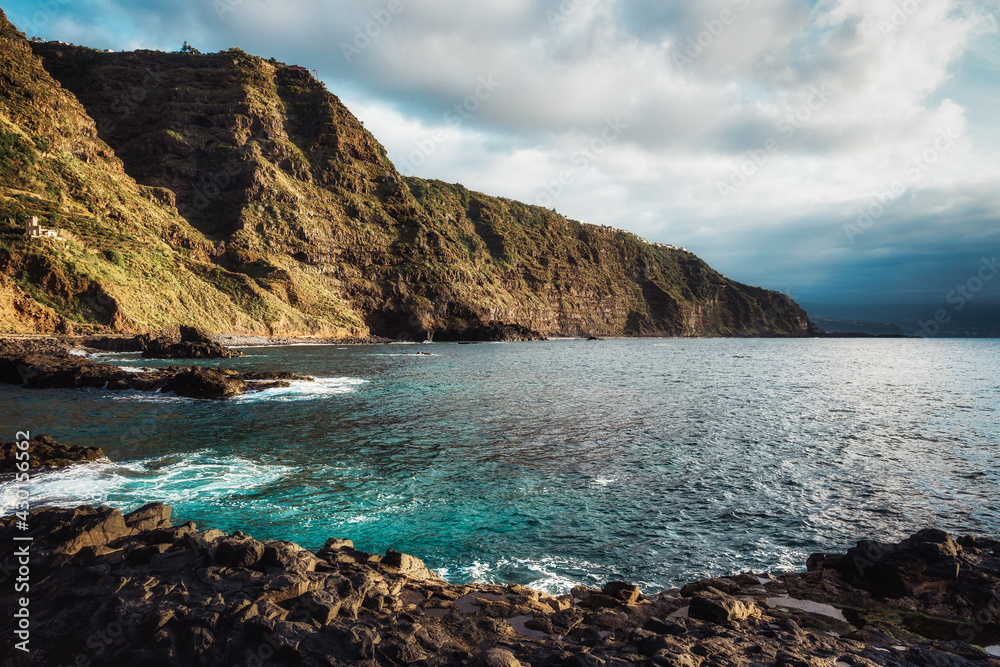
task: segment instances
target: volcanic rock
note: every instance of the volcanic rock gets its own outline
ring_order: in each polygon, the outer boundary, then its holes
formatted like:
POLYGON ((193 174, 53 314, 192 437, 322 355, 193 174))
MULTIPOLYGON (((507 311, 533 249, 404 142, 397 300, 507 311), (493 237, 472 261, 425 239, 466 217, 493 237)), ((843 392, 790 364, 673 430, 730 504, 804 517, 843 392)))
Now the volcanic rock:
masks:
MULTIPOLYGON (((637 665, 732 666, 949 665, 1000 666, 978 646, 993 640, 986 615, 962 625, 963 607, 958 598, 947 598, 930 613, 913 613, 911 600, 873 607, 878 613, 868 620, 864 606, 845 608, 856 627, 813 629, 811 621, 824 606, 804 604, 801 610, 787 596, 785 607, 758 606, 756 577, 745 575, 716 578, 687 597, 675 590, 644 597, 628 582, 611 582, 600 591, 581 586, 560 600, 521 585, 449 584, 427 569, 419 558, 392 550, 381 557, 356 550, 348 539, 331 538, 317 554, 286 541, 261 541, 239 532, 227 535, 217 530, 197 531, 193 523, 171 527, 169 506, 154 503, 124 514, 113 508, 35 509, 24 517, 0 517, 0 565, 15 563, 21 543, 30 548, 30 664, 142 665, 223 667, 264 664, 313 666, 396 665, 516 667, 520 665, 637 665), (581 608, 583 601, 599 596, 614 601, 617 607, 581 608)), ((909 557, 946 562, 953 546, 962 566, 946 590, 961 597, 974 589, 995 597, 1000 591, 992 540, 981 538, 948 539, 937 533, 922 532, 885 549, 902 563, 909 557)), ((854 588, 837 568, 820 568, 770 579, 768 593, 814 599, 836 593, 875 605, 869 591, 854 588)), ((15 632, 0 634, 1 665, 21 665, 15 632)), ((23 605, 12 586, 0 589, 0 615, 8 619, 23 605)), ((835 563, 845 556, 823 558, 835 563)))
POLYGON ((0 444, 0 473, 12 473, 18 470, 16 464, 20 461, 26 461, 29 469, 50 468, 55 468, 67 466, 77 463, 94 461, 107 458, 101 447, 92 447, 70 446, 59 443, 49 436, 44 434, 35 436, 28 440, 27 459, 22 455, 19 460, 17 454, 26 450, 19 449, 17 442, 7 442, 0 444))
POLYGON ((148 369, 141 373, 129 372, 119 367, 96 362, 91 359, 69 354, 68 349, 54 350, 25 344, 21 341, 0 340, 0 382, 38 389, 67 388, 91 388, 111 390, 170 391, 185 397, 215 399, 231 397, 272 388, 288 387, 290 381, 313 381, 312 377, 286 372, 255 372, 241 373, 232 370, 202 367, 148 369))

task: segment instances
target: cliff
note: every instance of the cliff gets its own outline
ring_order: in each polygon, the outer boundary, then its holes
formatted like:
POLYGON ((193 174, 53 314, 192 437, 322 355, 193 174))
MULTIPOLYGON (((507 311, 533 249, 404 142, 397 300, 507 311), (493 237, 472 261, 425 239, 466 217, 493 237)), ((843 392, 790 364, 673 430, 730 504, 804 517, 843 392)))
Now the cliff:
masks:
POLYGON ((0 38, 5 56, 0 84, 0 149, 6 157, 0 179, 0 220, 9 219, 0 250, 0 303, 10 314, 4 326, 14 331, 50 331, 69 327, 132 332, 193 323, 218 332, 262 334, 379 335, 417 339, 518 338, 539 334, 797 336, 819 333, 789 297, 730 281, 687 251, 648 243, 630 233, 571 221, 549 210, 466 190, 463 186, 400 176, 383 148, 343 104, 308 73, 235 50, 206 55, 152 52, 108 53, 57 43, 29 43, 0 15, 0 38), (19 220, 36 214, 44 226, 60 229, 65 241, 19 238, 19 220))

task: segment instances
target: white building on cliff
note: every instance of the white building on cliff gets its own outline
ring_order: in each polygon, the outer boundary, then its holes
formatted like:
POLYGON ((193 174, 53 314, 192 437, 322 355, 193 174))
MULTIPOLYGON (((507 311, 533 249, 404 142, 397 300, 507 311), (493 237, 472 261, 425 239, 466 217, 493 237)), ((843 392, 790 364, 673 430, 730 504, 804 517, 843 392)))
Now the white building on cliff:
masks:
POLYGON ((44 237, 52 237, 60 240, 60 238, 56 230, 52 230, 41 227, 37 216, 32 216, 27 219, 25 227, 25 233, 29 238, 44 237))

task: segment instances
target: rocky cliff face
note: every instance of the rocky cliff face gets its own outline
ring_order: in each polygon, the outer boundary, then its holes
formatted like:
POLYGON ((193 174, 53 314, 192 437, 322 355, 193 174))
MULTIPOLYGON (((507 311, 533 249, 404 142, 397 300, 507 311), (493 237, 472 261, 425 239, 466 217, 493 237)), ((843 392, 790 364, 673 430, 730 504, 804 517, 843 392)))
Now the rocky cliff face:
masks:
POLYGON ((549 210, 469 191, 460 186, 400 176, 386 156, 385 150, 340 101, 307 73, 234 50, 216 54, 108 53, 55 43, 28 43, 2 18, 0 22, 6 60, 0 86, 0 113, 8 141, 38 173, 29 179, 16 169, 0 174, 0 219, 39 214, 43 225, 64 229, 68 242, 7 240, 0 248, 2 302, 21 313, 16 327, 24 330, 93 325, 114 330, 137 330, 187 323, 235 333, 362 335, 446 339, 488 336, 490 331, 531 329, 546 335, 810 335, 818 331, 788 297, 729 281, 688 252, 650 244, 629 233, 568 220, 549 210))
POLYGON ((98 136, 95 122, 75 96, 50 77, 24 37, 0 14, 0 53, 4 54, 0 71, 0 311, 4 316, 0 330, 45 333, 75 327, 130 332, 185 323, 266 334, 278 329, 334 333, 364 328, 362 323, 330 307, 321 317, 311 316, 272 295, 249 276, 225 270, 215 260, 217 246, 171 207, 169 192, 141 185, 129 176, 115 152, 98 136), (24 218, 37 215, 43 227, 59 230, 61 239, 25 239, 24 218))

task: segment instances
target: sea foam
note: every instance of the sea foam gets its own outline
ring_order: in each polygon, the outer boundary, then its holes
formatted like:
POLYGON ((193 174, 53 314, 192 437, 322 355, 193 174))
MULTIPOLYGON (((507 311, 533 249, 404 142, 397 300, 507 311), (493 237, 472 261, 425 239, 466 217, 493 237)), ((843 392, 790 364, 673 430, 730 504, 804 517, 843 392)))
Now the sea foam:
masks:
MULTIPOLYGON (((221 456, 205 450, 188 454, 161 456, 116 463, 106 459, 56 470, 32 472, 29 485, 32 509, 43 506, 74 507, 82 504, 115 506, 124 511, 134 509, 144 502, 161 502, 172 505, 183 503, 216 503, 280 480, 290 473, 289 467, 256 461, 242 457, 221 456)), ((16 506, 18 485, 8 481, 0 484, 0 515, 11 514, 16 506)))

